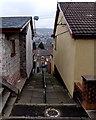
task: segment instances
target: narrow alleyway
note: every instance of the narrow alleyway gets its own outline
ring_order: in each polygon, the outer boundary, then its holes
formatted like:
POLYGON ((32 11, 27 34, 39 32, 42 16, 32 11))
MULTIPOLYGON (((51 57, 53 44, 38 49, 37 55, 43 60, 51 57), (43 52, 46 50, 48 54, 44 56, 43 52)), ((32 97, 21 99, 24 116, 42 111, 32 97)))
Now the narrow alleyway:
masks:
POLYGON ((27 81, 21 93, 13 107, 13 109, 9 117, 10 118, 5 118, 2 120, 26 120, 38 120, 54 120, 52 119, 61 120, 59 119, 66 120, 89 120, 89 118, 84 109, 75 102, 70 95, 65 86, 60 83, 55 77, 45 72, 43 75, 41 71, 40 73, 36 73, 32 74, 28 80, 27 81))
POLYGON ((46 94, 45 92, 45 88, 44 90, 43 84, 42 73, 36 73, 38 74, 33 74, 30 78, 28 82, 26 84, 19 99, 18 99, 17 103, 24 103, 39 104, 47 102, 45 103, 48 104, 75 104, 75 103, 71 97, 68 93, 67 89, 62 86, 60 82, 53 76, 47 73, 45 73, 46 87, 47 85, 46 90, 46 94))

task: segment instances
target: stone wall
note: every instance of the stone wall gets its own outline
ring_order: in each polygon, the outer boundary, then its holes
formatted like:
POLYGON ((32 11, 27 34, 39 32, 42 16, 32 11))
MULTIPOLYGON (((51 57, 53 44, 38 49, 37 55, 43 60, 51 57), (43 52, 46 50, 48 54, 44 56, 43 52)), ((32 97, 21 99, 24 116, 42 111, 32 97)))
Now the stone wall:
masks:
POLYGON ((0 67, 2 67, 2 70, 0 71, 2 74, 3 79, 7 80, 7 82, 9 82, 11 84, 17 83, 16 82, 19 78, 20 80, 20 57, 19 42, 19 34, 17 33, 11 33, 6 35, 4 34, 0 34, 0 51, 1 51, 2 48, 2 52, 0 52, 0 62, 1 60, 0 67), (12 57, 11 55, 12 49, 12 40, 15 40, 15 52, 17 54, 12 57))
POLYGON ((31 71, 33 66, 32 61, 32 34, 31 27, 29 24, 22 32, 18 33, 9 33, 1 34, 0 32, 0 76, 4 77, 2 78, 4 79, 11 84, 15 84, 20 78, 21 77, 25 78, 28 77, 29 77, 31 71), (13 46, 12 48, 12 41, 15 41, 15 53, 17 53, 12 55, 14 56, 11 56, 13 46))
POLYGON ((21 77, 25 78, 26 76, 28 78, 30 75, 33 65, 32 57, 33 59, 32 54, 32 33, 30 23, 29 23, 24 30, 20 33, 19 37, 20 41, 20 71, 21 77))
POLYGON ((3 37, 1 33, 0 35, 0 81, 2 81, 2 37, 3 37))
POLYGON ((22 34, 21 32, 19 36, 20 42, 20 73, 21 77, 25 78, 26 76, 27 78, 26 67, 26 34, 23 30, 22 34))

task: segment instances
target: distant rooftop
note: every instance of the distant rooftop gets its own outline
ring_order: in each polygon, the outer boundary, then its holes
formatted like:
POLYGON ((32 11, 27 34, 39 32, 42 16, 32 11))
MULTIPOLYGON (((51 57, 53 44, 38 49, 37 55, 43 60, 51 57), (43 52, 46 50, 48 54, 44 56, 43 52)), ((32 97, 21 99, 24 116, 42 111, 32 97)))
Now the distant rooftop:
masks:
POLYGON ((96 38, 96 3, 94 2, 70 2, 72 3, 68 2, 59 2, 58 5, 59 5, 59 9, 61 9, 66 20, 68 25, 69 25, 69 28, 72 33, 73 37, 82 36, 86 36, 84 37, 89 36, 91 37, 95 36, 96 38))
POLYGON ((3 30, 8 29, 21 29, 28 21, 32 19, 31 17, 0 17, 0 29, 5 29, 3 30))

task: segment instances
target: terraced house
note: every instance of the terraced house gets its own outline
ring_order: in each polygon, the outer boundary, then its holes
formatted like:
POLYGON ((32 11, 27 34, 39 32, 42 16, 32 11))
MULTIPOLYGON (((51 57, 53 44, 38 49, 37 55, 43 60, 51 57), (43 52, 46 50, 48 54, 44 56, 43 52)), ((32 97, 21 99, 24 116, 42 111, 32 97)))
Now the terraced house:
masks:
POLYGON ((88 109, 96 109, 96 97, 95 99, 96 93, 96 86, 93 85, 96 84, 96 52, 95 54, 96 50, 96 3, 92 2, 71 2, 73 3, 65 2, 59 2, 57 6, 56 19, 55 18, 54 33, 53 35, 55 43, 54 46, 54 56, 55 72, 58 71, 60 75, 68 89, 71 95, 73 96, 73 93, 76 86, 79 91, 79 97, 81 100, 80 95, 84 94, 83 97, 85 96, 88 102, 89 103, 84 104, 85 108, 88 109), (82 84, 82 79, 86 81, 91 81, 89 86, 84 86, 87 88, 84 88, 83 82, 82 84), (93 89, 93 91, 89 91, 89 87, 91 89, 93 89), (84 89, 88 89, 89 92, 83 92, 87 90, 84 89), (89 95, 92 95, 92 93, 94 97, 93 98, 89 95), (91 104, 88 106, 86 105, 91 104), (94 102, 91 101, 93 100, 94 102), (83 75, 83 79, 82 77, 83 75), (92 81, 92 85, 91 83, 92 81))
POLYGON ((32 18, 30 17, 3 17, 1 18, 0 19, 1 22, 0 27, 0 68, 2 68, 0 72, 3 79, 5 79, 8 83, 13 84, 17 82, 20 78, 21 77, 29 77, 30 73, 32 69, 32 39, 33 33, 32 18))
POLYGON ((15 101, 17 97, 18 93, 20 93, 25 83, 25 82, 29 77, 33 67, 33 63, 32 58, 33 58, 32 51, 32 45, 33 33, 33 29, 32 18, 30 17, 1 17, 0 20, 0 116, 1 118, 2 114, 6 115, 3 113, 9 114, 15 101), (6 106, 7 108, 8 106, 8 112, 4 112, 6 106), (8 104, 12 103, 11 104, 11 105, 8 104), (10 106, 12 107, 9 107, 10 106))

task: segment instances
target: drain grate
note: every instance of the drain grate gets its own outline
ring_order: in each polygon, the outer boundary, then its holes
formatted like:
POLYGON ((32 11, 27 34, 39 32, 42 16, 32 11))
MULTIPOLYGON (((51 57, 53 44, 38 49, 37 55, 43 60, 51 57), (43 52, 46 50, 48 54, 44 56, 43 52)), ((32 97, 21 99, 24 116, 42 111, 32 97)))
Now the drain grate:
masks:
POLYGON ((46 109, 44 113, 46 117, 59 117, 60 115, 60 111, 56 109, 52 108, 47 108, 49 109, 46 109))

